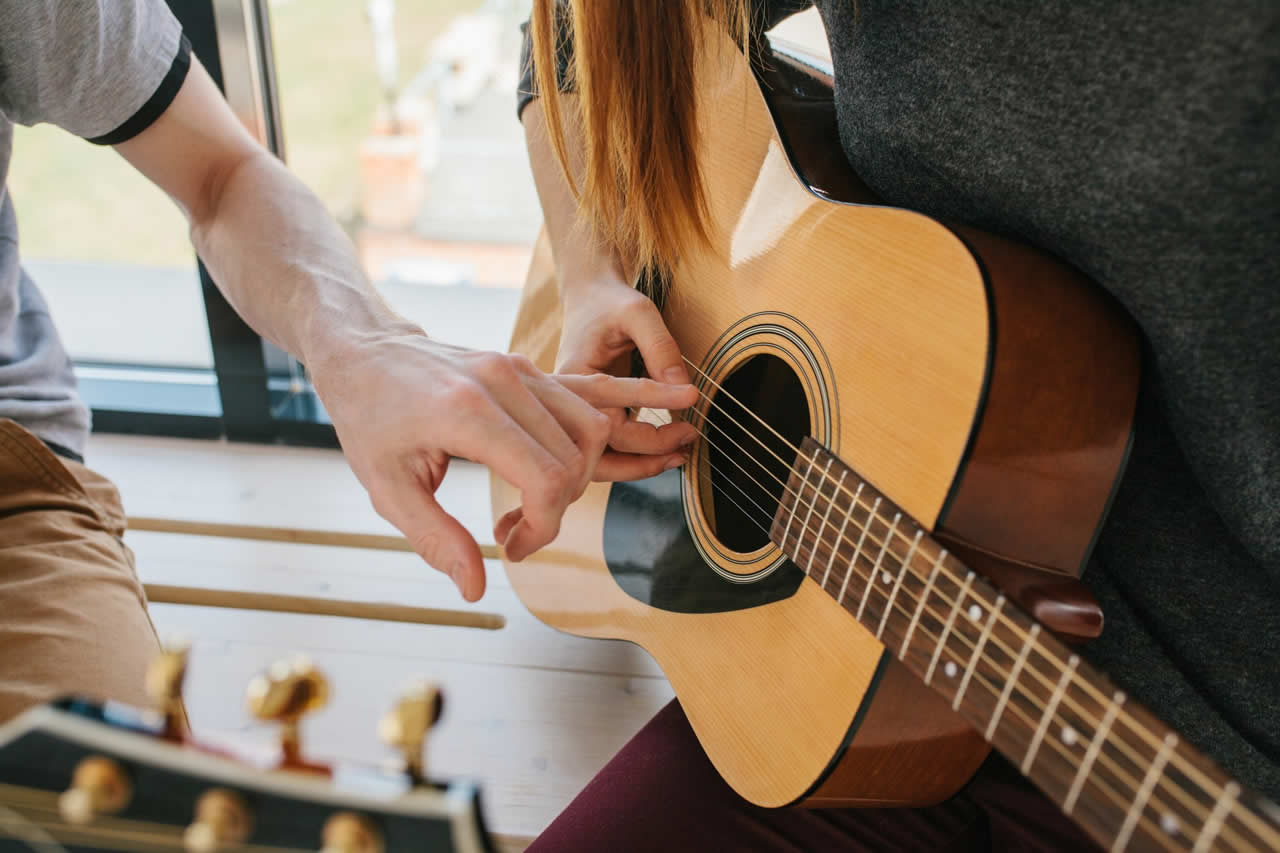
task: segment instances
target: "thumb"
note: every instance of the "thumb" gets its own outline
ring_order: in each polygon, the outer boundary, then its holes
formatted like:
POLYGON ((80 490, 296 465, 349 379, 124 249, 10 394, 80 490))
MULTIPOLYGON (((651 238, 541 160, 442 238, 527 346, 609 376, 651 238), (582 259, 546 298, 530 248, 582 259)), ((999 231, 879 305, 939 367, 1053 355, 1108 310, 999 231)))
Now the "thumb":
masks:
POLYGON ((375 509, 402 532, 417 554, 428 564, 450 576, 464 599, 470 602, 478 601, 484 593, 486 583, 484 563, 479 547, 474 538, 460 522, 442 508, 431 493, 411 478, 397 479, 383 499, 375 500, 375 509))
POLYGON ((646 300, 638 310, 628 312, 623 323, 623 328, 639 350, 649 375, 655 379, 673 384, 689 384, 690 380, 678 345, 666 326, 659 309, 650 301, 646 300))

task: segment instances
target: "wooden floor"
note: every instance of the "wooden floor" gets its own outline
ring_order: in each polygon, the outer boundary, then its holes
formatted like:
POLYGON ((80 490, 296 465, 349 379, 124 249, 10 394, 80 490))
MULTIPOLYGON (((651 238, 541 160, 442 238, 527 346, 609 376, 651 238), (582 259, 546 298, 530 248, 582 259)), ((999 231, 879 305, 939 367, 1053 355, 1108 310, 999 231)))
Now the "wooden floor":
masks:
MULTIPOLYGON (((484 787, 489 825, 514 850, 545 827, 619 747, 674 694, 649 655, 630 644, 578 639, 548 629, 527 613, 506 582, 500 563, 489 562, 489 591, 477 605, 464 604, 449 581, 408 553, 137 531, 128 534, 144 582, 308 595, 354 601, 389 602, 436 608, 472 608, 504 615, 507 624, 499 630, 395 624, 343 618, 155 604, 152 617, 161 633, 182 632, 194 641, 187 696, 193 726, 202 732, 266 736, 244 711, 244 688, 254 671, 290 652, 306 652, 329 674, 333 687, 332 702, 303 729, 308 749, 315 756, 378 762, 391 756, 376 738, 376 722, 404 681, 420 675, 440 681, 446 692, 446 713, 430 744, 429 765, 435 775, 476 777, 484 787)), ((395 533, 374 511, 338 451, 95 435, 89 449, 89 465, 116 480, 131 516, 273 526, 357 533, 395 533)), ((487 472, 476 466, 454 462, 439 498, 483 543, 491 542, 487 472)))

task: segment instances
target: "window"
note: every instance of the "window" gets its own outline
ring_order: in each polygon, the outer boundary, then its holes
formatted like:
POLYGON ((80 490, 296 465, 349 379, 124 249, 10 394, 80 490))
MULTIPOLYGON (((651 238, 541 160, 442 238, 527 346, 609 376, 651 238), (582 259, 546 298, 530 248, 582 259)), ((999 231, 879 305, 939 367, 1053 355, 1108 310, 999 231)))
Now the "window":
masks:
MULTIPOLYGON (((443 341, 479 349, 506 349, 541 216, 515 107, 520 31, 531 0, 169 0, 202 62, 222 87, 236 116, 319 196, 354 242, 367 276, 397 310, 443 341)), ((48 296, 100 429, 332 444, 337 440, 301 365, 260 338, 235 314, 194 259, 182 217, 173 205, 111 150, 96 148, 53 128, 18 129, 9 185, 22 223, 24 262, 48 296)), ((811 11, 784 22, 778 33, 825 53, 820 19, 811 11)))
POLYGON ((16 127, 8 186, 18 215, 23 265, 44 294, 76 367, 82 393, 96 412, 97 425, 120 428, 130 423, 168 432, 211 434, 217 427, 220 411, 209 330, 185 220, 173 203, 112 150, 89 144, 51 125, 16 127))
POLYGON ((478 349, 506 349, 541 215, 514 106, 519 57, 520 23, 528 15, 529 3, 464 0, 309 0, 305 3, 276 1, 270 5, 277 82, 288 165, 321 199, 351 237, 367 275, 394 308, 441 340, 478 349))

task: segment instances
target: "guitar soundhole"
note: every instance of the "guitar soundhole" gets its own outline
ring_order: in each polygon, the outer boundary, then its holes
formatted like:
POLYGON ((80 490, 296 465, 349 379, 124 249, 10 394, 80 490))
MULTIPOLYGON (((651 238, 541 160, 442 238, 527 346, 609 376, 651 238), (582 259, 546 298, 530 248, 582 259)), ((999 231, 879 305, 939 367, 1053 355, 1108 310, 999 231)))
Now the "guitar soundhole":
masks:
POLYGON ((704 492, 703 507, 717 539, 727 548, 740 553, 750 553, 768 544, 768 530, 776 512, 799 445, 810 432, 809 405, 800 378, 782 359, 769 355, 756 355, 746 360, 723 381, 708 407, 707 422, 702 430, 707 448, 702 476, 712 487, 704 492))

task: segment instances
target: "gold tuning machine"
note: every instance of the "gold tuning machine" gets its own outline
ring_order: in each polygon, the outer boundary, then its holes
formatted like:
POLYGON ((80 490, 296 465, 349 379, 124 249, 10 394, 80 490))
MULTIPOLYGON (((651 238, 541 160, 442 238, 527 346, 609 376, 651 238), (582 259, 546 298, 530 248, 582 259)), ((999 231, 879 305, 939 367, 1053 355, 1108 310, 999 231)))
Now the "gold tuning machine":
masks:
POLYGON ((426 736, 439 719, 443 708, 443 695, 437 685, 424 681, 416 681, 408 686, 401 694, 395 706, 380 720, 379 735, 383 742, 399 750, 404 758, 406 772, 414 785, 425 784, 425 760, 424 751, 426 736))
POLYGON ((165 644, 160 654, 149 665, 146 675, 146 689, 153 701, 159 705, 164 718, 164 737, 173 740, 180 740, 186 730, 182 698, 182 691, 187 669, 190 645, 185 639, 171 638, 165 644))
POLYGON ((250 712, 260 720, 280 723, 281 727, 280 740, 283 766, 311 768, 301 757, 299 723, 304 716, 325 706, 329 697, 329 682, 306 656, 296 656, 290 659, 277 662, 249 682, 247 693, 247 702, 250 712))
POLYGON ((353 812, 345 811, 334 814, 326 823, 322 832, 323 846, 320 853, 383 853, 385 846, 381 833, 369 819, 353 812))
POLYGON ((82 759, 74 770, 71 787, 58 798, 59 813, 69 824, 84 825, 90 823, 98 816, 117 813, 127 806, 132 796, 132 785, 125 771, 115 761, 103 757, 93 756, 82 759))
POLYGON ((183 833, 183 848, 190 853, 213 853, 242 843, 247 840, 252 830, 252 821, 248 806, 241 796, 227 789, 213 788, 202 794, 196 804, 194 821, 183 833))

